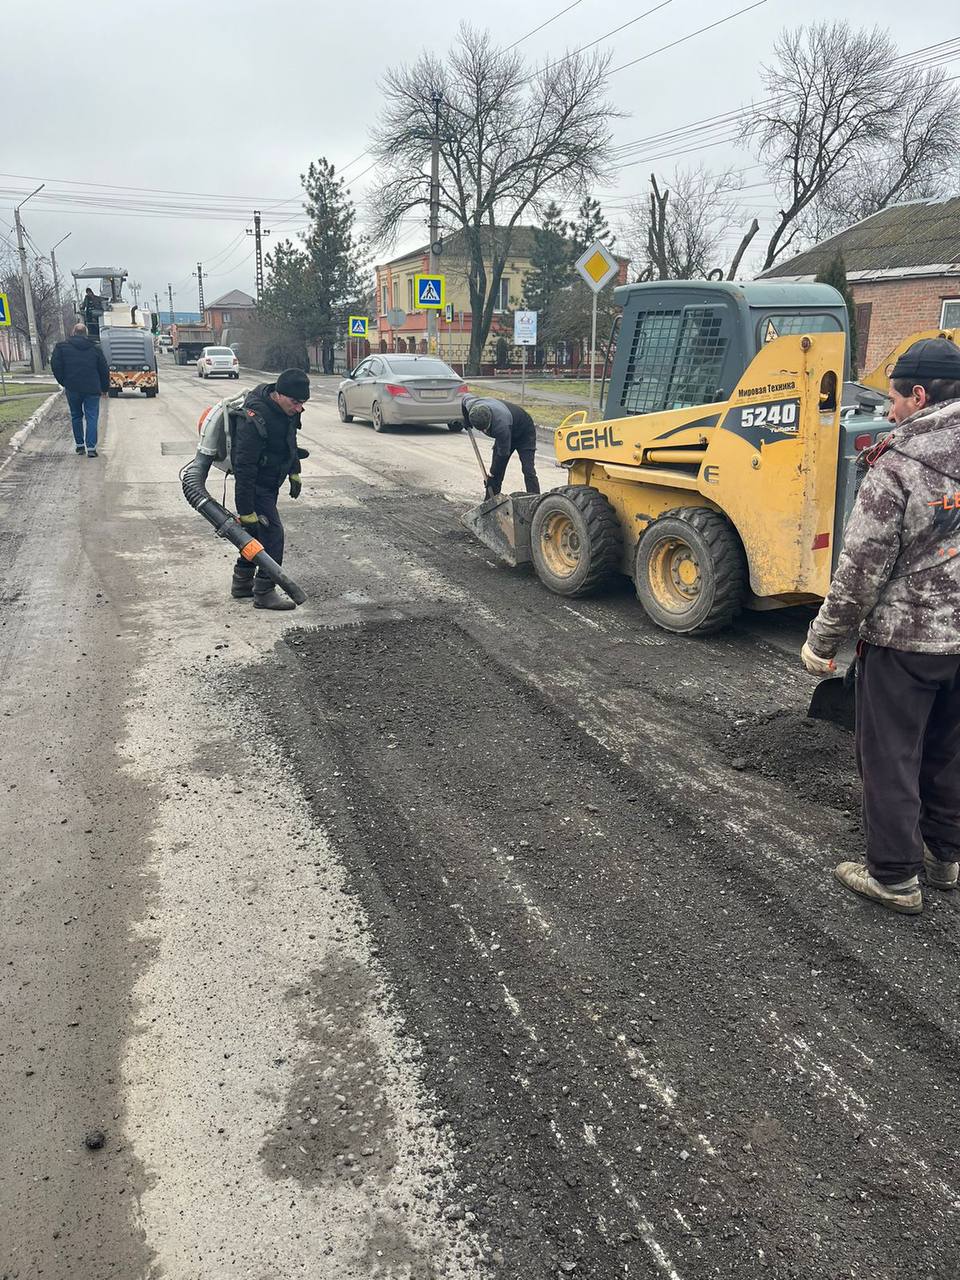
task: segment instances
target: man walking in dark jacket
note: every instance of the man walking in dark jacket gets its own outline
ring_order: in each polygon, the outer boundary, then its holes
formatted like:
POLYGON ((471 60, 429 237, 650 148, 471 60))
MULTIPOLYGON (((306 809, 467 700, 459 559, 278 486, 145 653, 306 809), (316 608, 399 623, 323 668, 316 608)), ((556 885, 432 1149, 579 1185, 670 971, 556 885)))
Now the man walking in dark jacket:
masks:
POLYGON ((519 455, 527 493, 540 494, 540 486, 535 468, 536 428, 532 418, 520 405, 494 398, 467 396, 463 397, 462 410, 465 424, 493 438, 494 446, 486 495, 487 499, 499 494, 510 457, 515 450, 519 455))
POLYGON ((91 341, 83 324, 76 324, 69 339, 56 344, 51 359, 51 369, 58 383, 64 387, 70 411, 77 455, 85 454, 90 458, 97 458, 98 429, 100 397, 109 391, 109 370, 100 348, 91 341))
MULTIPOLYGON (((297 368, 281 372, 274 384, 260 384, 246 395, 234 432, 232 464, 235 480, 235 499, 240 521, 279 565, 283 561, 284 531, 277 507, 279 491, 284 479, 288 478, 290 497, 297 499, 301 491, 300 457, 297 442, 302 410, 310 395, 310 384, 307 374, 297 368)), ((253 597, 255 608, 282 610, 295 608, 293 601, 279 594, 268 577, 240 557, 234 567, 231 593, 234 598, 253 597)))
POLYGON ((892 432, 868 455, 869 468, 844 534, 843 548, 827 596, 810 628, 800 659, 812 674, 829 674, 844 638, 858 628, 856 747, 863 788, 866 863, 842 862, 833 873, 845 887, 891 910, 912 914, 923 910, 918 872, 925 868, 927 884, 944 891, 957 888, 960 857, 960 349, 947 339, 925 339, 913 344, 897 361, 890 376, 892 432))

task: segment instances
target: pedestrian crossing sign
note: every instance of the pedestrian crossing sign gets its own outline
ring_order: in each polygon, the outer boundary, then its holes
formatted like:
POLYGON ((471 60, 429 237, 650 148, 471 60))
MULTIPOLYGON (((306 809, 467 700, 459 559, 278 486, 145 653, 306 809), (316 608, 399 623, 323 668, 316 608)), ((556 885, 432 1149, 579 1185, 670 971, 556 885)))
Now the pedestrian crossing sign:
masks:
POLYGON ((368 334, 368 317, 364 316, 355 316, 353 315, 349 317, 349 325, 348 330, 350 337, 367 338, 368 334))
POLYGON ((9 327, 11 324, 11 318, 7 294, 0 293, 0 327, 9 327))
POLYGON ((445 303, 445 277, 441 274, 416 274, 415 279, 415 306, 419 309, 443 310, 445 303))

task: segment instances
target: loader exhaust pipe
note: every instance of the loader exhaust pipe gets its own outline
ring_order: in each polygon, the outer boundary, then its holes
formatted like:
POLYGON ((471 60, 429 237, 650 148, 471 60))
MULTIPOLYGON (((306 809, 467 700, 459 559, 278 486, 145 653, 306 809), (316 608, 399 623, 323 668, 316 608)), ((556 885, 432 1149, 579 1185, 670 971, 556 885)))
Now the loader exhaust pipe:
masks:
POLYGON ((182 490, 188 503, 212 525, 217 536, 223 538, 236 547, 242 558, 254 565, 266 575, 298 605, 305 603, 306 596, 302 589, 284 572, 282 568, 264 549, 261 543, 247 532, 232 513, 210 495, 206 487, 206 480, 214 459, 199 450, 194 458, 181 471, 182 490))

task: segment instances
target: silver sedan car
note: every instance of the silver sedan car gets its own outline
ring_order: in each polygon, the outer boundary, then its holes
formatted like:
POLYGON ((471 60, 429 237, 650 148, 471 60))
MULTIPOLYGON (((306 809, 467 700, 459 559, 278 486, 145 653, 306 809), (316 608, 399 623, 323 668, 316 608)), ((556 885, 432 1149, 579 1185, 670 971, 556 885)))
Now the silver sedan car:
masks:
POLYGON ((413 425, 446 424, 450 431, 462 430, 461 400, 469 390, 460 376, 440 359, 427 355, 401 354, 375 354, 366 358, 339 384, 338 408, 341 421, 350 422, 357 418, 371 421, 377 432, 391 425, 409 424, 413 425))

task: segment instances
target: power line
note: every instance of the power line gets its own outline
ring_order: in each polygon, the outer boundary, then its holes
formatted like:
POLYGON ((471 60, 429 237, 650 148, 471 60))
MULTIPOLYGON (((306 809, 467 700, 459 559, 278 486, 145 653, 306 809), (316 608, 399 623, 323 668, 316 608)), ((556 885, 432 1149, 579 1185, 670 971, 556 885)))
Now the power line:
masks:
POLYGON ((673 48, 697 36, 721 26, 734 19, 767 3, 767 0, 755 0, 755 2, 715 22, 698 29, 680 38, 610 70, 609 74, 612 75, 635 65, 669 49, 673 48))
POLYGON ((507 52, 519 45, 548 26, 580 4, 583 0, 573 0, 573 2, 523 36, 506 47, 503 51, 507 52))

